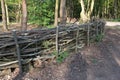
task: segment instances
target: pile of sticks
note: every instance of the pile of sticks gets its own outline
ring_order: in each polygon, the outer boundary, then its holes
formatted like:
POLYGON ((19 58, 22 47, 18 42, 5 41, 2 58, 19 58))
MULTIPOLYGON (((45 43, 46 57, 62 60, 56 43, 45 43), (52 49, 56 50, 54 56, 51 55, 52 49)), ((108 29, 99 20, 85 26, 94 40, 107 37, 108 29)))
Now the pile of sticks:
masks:
POLYGON ((18 31, 14 31, 0 34, 0 69, 7 67, 5 66, 10 67, 11 64, 17 64, 20 59, 22 62, 22 64, 29 62, 29 61, 38 59, 38 55, 39 57, 39 59, 48 58, 52 58, 55 56, 51 53, 57 52, 55 51, 58 50, 58 52, 62 52, 68 50, 75 50, 77 51, 78 49, 90 44, 91 40, 93 40, 95 41, 96 36, 103 33, 104 31, 105 22, 101 20, 92 20, 91 22, 79 25, 72 25, 60 26, 56 28, 48 29, 40 29, 25 31, 24 32, 18 31), (57 50, 56 48, 57 46, 57 50))

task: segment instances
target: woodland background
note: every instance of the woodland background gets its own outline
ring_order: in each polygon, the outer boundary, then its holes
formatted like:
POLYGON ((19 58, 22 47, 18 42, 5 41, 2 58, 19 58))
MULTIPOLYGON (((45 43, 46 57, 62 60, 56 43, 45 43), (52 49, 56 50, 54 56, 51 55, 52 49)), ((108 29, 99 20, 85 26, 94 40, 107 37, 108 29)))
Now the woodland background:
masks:
POLYGON ((118 0, 0 0, 1 4, 0 5, 1 6, 0 11, 0 21, 3 21, 3 27, 4 31, 5 31, 9 30, 10 26, 8 25, 12 23, 16 23, 20 24, 21 28, 21 30, 26 30, 27 28, 27 23, 38 25, 44 27, 42 26, 46 26, 49 28, 59 25, 57 24, 59 23, 63 24, 68 23, 73 23, 76 21, 80 23, 82 22, 86 22, 92 18, 93 17, 102 18, 106 20, 119 21, 120 21, 120 1, 118 0))

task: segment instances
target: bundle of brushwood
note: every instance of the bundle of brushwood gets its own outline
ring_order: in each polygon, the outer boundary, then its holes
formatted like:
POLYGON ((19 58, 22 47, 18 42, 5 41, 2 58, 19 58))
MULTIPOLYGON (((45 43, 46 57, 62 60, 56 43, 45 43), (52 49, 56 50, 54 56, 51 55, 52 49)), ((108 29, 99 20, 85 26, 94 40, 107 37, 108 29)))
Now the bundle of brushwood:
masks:
POLYGON ((60 27, 49 29, 38 29, 21 32, 22 31, 13 31, 5 33, 0 34, 0 69, 7 68, 11 66, 9 65, 16 64, 16 66, 18 62, 17 53, 18 49, 21 57, 22 64, 26 63, 32 60, 47 58, 51 58, 55 56, 53 53, 56 52, 56 43, 57 45, 58 43, 58 48, 59 52, 63 52, 67 50, 77 50, 80 48, 84 47, 85 45, 89 45, 91 42, 96 40, 96 36, 103 34, 104 30, 105 22, 102 20, 92 20, 88 23, 87 23, 79 25, 73 24, 75 25, 58 26, 60 27), (56 42, 56 40, 58 40, 57 43, 56 42), (58 33, 58 34, 55 33, 59 32, 58 33))

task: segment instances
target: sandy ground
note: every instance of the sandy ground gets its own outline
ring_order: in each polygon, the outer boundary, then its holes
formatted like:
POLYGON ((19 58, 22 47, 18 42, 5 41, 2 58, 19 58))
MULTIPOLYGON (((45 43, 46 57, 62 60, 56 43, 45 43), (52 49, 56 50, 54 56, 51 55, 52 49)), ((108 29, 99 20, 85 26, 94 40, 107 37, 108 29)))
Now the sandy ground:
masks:
POLYGON ((120 26, 120 22, 111 22, 107 21, 106 24, 106 26, 120 26))

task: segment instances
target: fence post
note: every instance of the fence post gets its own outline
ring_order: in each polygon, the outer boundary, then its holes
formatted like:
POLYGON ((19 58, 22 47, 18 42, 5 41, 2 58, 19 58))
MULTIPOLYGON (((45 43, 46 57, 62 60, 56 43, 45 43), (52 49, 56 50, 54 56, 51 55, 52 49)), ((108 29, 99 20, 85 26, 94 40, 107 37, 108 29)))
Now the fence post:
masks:
POLYGON ((56 29, 56 46, 57 56, 58 58, 59 52, 59 45, 58 41, 59 33, 59 29, 58 31, 59 26, 57 26, 56 29))
POLYGON ((17 56, 19 65, 20 73, 19 71, 20 75, 23 71, 22 68, 21 58, 20 54, 20 50, 17 38, 16 31, 14 29, 12 32, 15 43, 17 52, 17 56))
POLYGON ((76 33, 76 49, 75 50, 77 54, 78 51, 78 45, 79 33, 79 26, 76 33))
POLYGON ((96 30, 96 36, 100 35, 99 34, 98 28, 98 24, 97 23, 96 30))
POLYGON ((88 23, 87 30, 87 46, 90 46, 90 25, 88 23))

